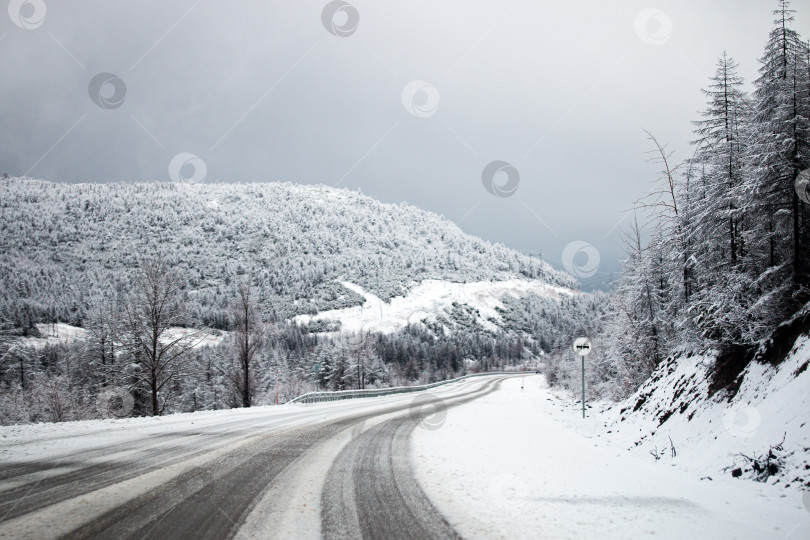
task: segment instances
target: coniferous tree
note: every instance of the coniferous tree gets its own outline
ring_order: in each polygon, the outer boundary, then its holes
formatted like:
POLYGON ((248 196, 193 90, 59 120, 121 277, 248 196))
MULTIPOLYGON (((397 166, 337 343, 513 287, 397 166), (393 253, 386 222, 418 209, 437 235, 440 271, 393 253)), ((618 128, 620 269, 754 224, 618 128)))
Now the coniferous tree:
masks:
POLYGON ((689 164, 689 171, 683 181, 683 197, 689 205, 682 218, 683 227, 688 230, 690 255, 695 263, 690 267, 694 273, 694 294, 689 300, 685 319, 695 323, 702 339, 740 341, 748 334, 741 325, 744 317, 740 312, 741 296, 753 294, 753 277, 742 260, 746 255, 746 247, 741 235, 744 215, 741 209, 745 202, 744 184, 746 172, 746 155, 752 106, 742 87, 744 82, 739 75, 737 63, 725 53, 718 61, 716 72, 704 93, 707 97, 707 107, 702 113, 702 119, 695 122, 696 151, 689 164))
POLYGON ((702 179, 706 186, 701 208, 696 216, 695 231, 702 242, 714 244, 705 247, 702 257, 716 262, 713 268, 705 269, 710 272, 735 264, 744 251, 739 238, 738 188, 743 181, 746 131, 751 105, 743 89, 743 80, 738 74, 738 64, 724 53, 718 62, 715 75, 704 93, 708 99, 707 107, 702 114, 703 118, 695 123, 696 140, 692 143, 698 146, 694 159, 706 165, 706 170, 702 179))
POLYGON ((760 76, 755 82, 755 101, 748 160, 747 203, 745 210, 750 216, 743 231, 743 240, 757 254, 756 268, 763 277, 760 281, 762 301, 758 309, 765 307, 774 322, 797 306, 792 295, 807 284, 810 261, 805 230, 808 217, 807 209, 801 203, 794 188, 797 175, 810 165, 810 129, 808 125, 807 60, 807 46, 791 26, 794 13, 787 0, 780 0, 775 19, 761 62, 760 76))

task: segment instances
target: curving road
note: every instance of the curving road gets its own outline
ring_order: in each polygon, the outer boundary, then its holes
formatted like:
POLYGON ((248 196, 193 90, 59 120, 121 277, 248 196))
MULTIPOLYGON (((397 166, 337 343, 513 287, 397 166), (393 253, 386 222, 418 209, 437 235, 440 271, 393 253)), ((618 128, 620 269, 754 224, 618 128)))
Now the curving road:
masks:
POLYGON ((0 454, 7 457, 0 465, 0 538, 361 538, 453 538, 459 536, 425 496, 413 475, 409 461, 409 436, 416 426, 439 427, 446 409, 478 398, 497 389, 503 375, 468 380, 414 395, 404 395, 327 404, 244 410, 234 413, 116 422, 91 422, 75 430, 0 443, 0 454))

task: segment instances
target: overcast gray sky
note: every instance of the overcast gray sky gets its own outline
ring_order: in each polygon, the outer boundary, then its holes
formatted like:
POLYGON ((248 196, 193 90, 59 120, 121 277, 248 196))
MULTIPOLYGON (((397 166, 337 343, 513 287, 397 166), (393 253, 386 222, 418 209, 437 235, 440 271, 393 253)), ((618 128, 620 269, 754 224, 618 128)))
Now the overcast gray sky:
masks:
MULTIPOLYGON (((561 269, 565 254, 587 288, 598 287, 618 271, 623 214, 654 180, 656 167, 645 161, 649 145, 641 128, 652 130, 681 159, 689 154, 690 124, 704 104, 701 92, 724 49, 739 62, 747 84, 755 78, 776 0, 659 1, 353 0, 349 6, 314 0, 219 2, 215 0, 75 0, 70 2, 10 0, 8 16, 0 16, 0 172, 59 181, 169 181, 172 175, 207 181, 287 181, 353 188, 386 202, 405 202, 445 215, 465 231, 544 258, 561 269), (494 160, 511 164, 520 177, 515 191, 505 171, 495 176, 491 190, 485 189, 481 172, 494 160), (180 152, 200 159, 178 158, 174 174, 168 166, 180 152), (328 4, 335 17, 322 15, 328 4)), ((810 37, 810 10, 795 2, 797 31, 810 37)))

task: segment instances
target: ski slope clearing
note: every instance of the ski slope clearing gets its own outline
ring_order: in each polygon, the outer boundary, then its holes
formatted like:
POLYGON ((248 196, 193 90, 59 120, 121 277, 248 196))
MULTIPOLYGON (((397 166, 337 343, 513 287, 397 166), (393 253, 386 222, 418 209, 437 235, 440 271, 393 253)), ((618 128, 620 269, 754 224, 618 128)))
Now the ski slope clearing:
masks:
POLYGON ((572 296, 575 290, 531 280, 512 279, 499 281, 483 281, 460 283, 442 280, 425 280, 410 289, 406 295, 393 297, 389 303, 352 282, 340 282, 345 287, 365 298, 364 304, 354 307, 320 312, 315 315, 299 315, 294 319, 304 325, 314 320, 340 321, 342 331, 349 332, 371 331, 389 334, 400 330, 408 325, 425 321, 435 321, 437 315, 448 314, 454 303, 470 306, 478 311, 480 321, 485 328, 495 330, 495 323, 501 319, 497 309, 503 307, 501 300, 505 295, 520 297, 532 294, 552 298, 558 298, 563 295, 572 296))
POLYGON ((684 451, 685 457, 654 459, 647 451, 628 451, 619 437, 611 439, 605 417, 591 410, 590 417, 583 421, 580 410, 550 393, 542 376, 527 376, 523 383, 518 377, 503 382, 501 389, 464 406, 451 409, 444 424, 435 429, 415 429, 411 442, 416 476, 429 498, 463 537, 470 538, 681 538, 810 538, 810 506, 798 486, 786 488, 713 474, 710 481, 694 473, 696 455, 684 451))

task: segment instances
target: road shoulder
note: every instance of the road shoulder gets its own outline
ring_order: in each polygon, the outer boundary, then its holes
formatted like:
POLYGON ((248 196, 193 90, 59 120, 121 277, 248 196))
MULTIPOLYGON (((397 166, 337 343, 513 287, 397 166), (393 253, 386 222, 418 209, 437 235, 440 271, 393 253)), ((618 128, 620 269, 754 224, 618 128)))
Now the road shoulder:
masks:
POLYGON ((810 537, 810 514, 804 509, 801 499, 772 486, 730 479, 702 480, 675 467, 634 454, 604 440, 597 441, 571 427, 572 411, 562 409, 546 388, 542 375, 504 381, 500 390, 465 405, 449 409, 445 422, 434 429, 415 429, 411 439, 411 458, 417 479, 427 495, 458 532, 466 538, 565 538, 578 537, 623 538, 653 535, 666 538, 803 538, 810 537))

